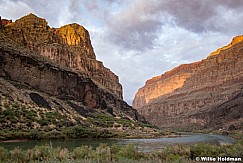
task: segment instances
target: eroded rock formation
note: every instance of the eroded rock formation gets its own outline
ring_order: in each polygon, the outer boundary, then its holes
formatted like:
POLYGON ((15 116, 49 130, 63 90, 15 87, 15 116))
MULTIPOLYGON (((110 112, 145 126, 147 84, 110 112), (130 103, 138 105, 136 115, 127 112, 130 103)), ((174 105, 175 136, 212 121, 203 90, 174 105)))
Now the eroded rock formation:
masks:
MULTIPOLYGON (((146 82, 145 86, 139 89, 133 101, 133 107, 137 109, 149 121, 161 127, 171 127, 200 126, 208 126, 210 122, 216 122, 214 111, 214 109, 223 104, 224 102, 229 101, 240 92, 243 87, 243 36, 236 36, 230 44, 212 53, 205 59, 199 62, 179 66, 157 77, 152 78, 146 82)), ((228 122, 220 125, 227 125, 236 121, 243 121, 243 117, 242 114, 236 118, 228 119, 228 122)), ((237 107, 234 113, 241 112, 243 108, 237 107)), ((217 121, 221 121, 219 117, 217 121)), ((225 118, 228 116, 225 113, 225 118)))
POLYGON ((72 24, 64 26, 60 28, 50 28, 45 19, 39 18, 32 14, 30 14, 14 22, 0 19, 1 28, 0 29, 0 103, 2 106, 5 101, 22 104, 26 106, 44 108, 67 114, 72 118, 77 113, 83 121, 97 113, 119 118, 123 118, 135 121, 145 122, 145 119, 137 113, 138 112, 122 100, 122 90, 121 85, 118 81, 118 77, 107 68, 103 66, 102 62, 96 60, 89 36, 88 32, 81 26, 77 24, 72 24))
POLYGON ((23 47, 28 48, 29 52, 35 54, 44 56, 52 60, 58 64, 76 71, 85 75, 93 80, 97 84, 102 87, 106 89, 118 97, 122 99, 122 87, 117 76, 112 72, 108 68, 104 67, 102 62, 96 60, 96 56, 95 56, 88 31, 82 26, 75 23, 63 26, 59 28, 49 28, 48 23, 44 18, 40 18, 33 14, 29 14, 19 19, 14 22, 3 19, 0 23, 4 34, 23 47))

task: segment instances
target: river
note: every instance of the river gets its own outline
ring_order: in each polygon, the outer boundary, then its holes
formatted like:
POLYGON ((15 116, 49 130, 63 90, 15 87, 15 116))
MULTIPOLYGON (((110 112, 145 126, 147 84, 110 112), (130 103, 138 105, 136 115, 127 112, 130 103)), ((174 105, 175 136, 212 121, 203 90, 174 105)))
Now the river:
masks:
POLYGON ((217 145, 230 144, 236 143, 236 140, 230 137, 222 135, 208 134, 201 134, 183 133, 183 135, 178 137, 166 138, 141 139, 79 139, 57 140, 34 140, 28 141, 4 142, 0 142, 0 146, 1 146, 7 149, 15 149, 13 148, 18 147, 22 149, 27 149, 32 148, 37 145, 51 145, 54 147, 59 147, 66 148, 70 150, 71 150, 76 147, 78 147, 84 145, 90 146, 94 148, 98 146, 102 143, 104 143, 110 145, 115 144, 123 146, 131 143, 135 145, 138 149, 140 151, 147 153, 155 151, 157 151, 166 147, 167 146, 171 146, 179 144, 182 145, 190 145, 198 143, 206 143, 213 144, 217 145))

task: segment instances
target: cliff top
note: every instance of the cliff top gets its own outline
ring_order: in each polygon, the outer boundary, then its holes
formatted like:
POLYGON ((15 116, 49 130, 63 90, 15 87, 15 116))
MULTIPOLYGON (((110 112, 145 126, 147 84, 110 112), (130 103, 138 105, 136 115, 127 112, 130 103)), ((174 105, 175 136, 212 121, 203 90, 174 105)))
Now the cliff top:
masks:
POLYGON ((42 27, 46 27, 48 26, 48 22, 43 18, 38 17, 32 13, 29 14, 24 16, 19 19, 18 19, 14 22, 12 22, 8 24, 4 25, 7 26, 11 26, 26 27, 35 26, 35 27, 39 26, 42 27))
POLYGON ((213 52, 208 56, 211 56, 218 55, 221 51, 231 48, 233 45, 243 41, 243 35, 239 35, 241 36, 237 36, 232 39, 231 43, 221 48, 220 48, 213 52))
POLYGON ((162 80, 169 77, 170 76, 177 74, 184 73, 186 71, 192 71, 200 64, 200 60, 199 62, 195 62, 192 64, 182 64, 176 67, 171 70, 166 72, 163 74, 162 75, 153 77, 153 78, 146 81, 146 85, 151 84, 160 80, 162 80))
POLYGON ((49 26, 47 21, 43 18, 41 18, 31 13, 26 15, 19 19, 14 22, 4 19, 0 19, 0 32, 12 41, 12 45, 14 45, 18 48, 22 47, 27 51, 38 56, 43 56, 48 59, 51 60, 61 66, 69 68, 76 72, 77 71, 88 76, 98 85, 103 88, 108 90, 112 93, 116 95, 117 97, 122 98, 122 87, 118 80, 118 76, 114 74, 111 70, 105 67, 104 66, 101 61, 97 61, 91 42, 89 32, 82 26, 76 23, 65 25, 58 28, 53 28, 49 26))
MULTIPOLYGON (((169 71, 168 71, 161 75, 157 76, 154 77, 148 80, 147 80, 145 84, 148 85, 164 79, 175 74, 180 74, 178 73, 183 72, 189 70, 191 70, 192 71, 194 66, 194 69, 199 63, 200 65, 200 60, 199 62, 195 62, 190 64, 182 64, 176 67, 169 71)), ((223 47, 218 49, 210 54, 209 57, 212 56, 217 55, 222 51, 230 48, 234 45, 238 43, 243 41, 243 35, 239 35, 241 36, 237 36, 232 39, 231 43, 226 46, 223 47)))
POLYGON ((35 44, 35 46, 42 44, 56 44, 74 46, 85 49, 89 55, 90 58, 94 59, 96 58, 93 49, 92 44, 91 46, 90 36, 87 30, 82 26, 76 23, 74 23, 62 26, 59 28, 52 28, 48 26, 48 22, 43 18, 41 18, 32 13, 24 16, 14 22, 4 19, 0 19, 0 25, 8 36, 22 45, 26 45, 35 44))
POLYGON ((88 31, 82 26, 76 23, 72 23, 72 24, 65 25, 59 28, 57 28, 58 35, 59 34, 60 34, 62 38, 67 40, 67 44, 70 45, 79 45, 81 41, 84 42, 90 38, 88 31))

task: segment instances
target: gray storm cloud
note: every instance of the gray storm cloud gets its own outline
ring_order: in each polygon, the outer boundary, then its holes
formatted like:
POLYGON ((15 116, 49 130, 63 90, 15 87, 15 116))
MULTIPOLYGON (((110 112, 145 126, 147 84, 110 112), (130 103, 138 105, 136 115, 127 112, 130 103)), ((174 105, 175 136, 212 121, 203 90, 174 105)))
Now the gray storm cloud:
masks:
POLYGON ((151 1, 143 0, 134 0, 129 6, 119 13, 111 16, 108 21, 110 33, 109 38, 116 43, 132 49, 139 50, 153 47, 155 41, 163 31, 163 25, 170 23, 195 33, 201 33, 210 31, 215 32, 231 32, 238 31, 242 26, 241 22, 243 15, 238 12, 243 9, 243 0, 171 0, 149 0, 151 1))

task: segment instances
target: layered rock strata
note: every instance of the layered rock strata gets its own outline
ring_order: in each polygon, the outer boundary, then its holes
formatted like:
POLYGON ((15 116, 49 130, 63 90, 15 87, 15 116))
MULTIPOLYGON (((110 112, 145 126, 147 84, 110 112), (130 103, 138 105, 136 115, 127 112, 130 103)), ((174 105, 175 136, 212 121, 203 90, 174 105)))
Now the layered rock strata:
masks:
POLYGON ((118 97, 122 99, 122 87, 117 76, 107 68, 103 64, 102 62, 96 60, 96 57, 91 44, 90 37, 88 31, 84 27, 79 25, 75 23, 63 26, 59 28, 49 28, 48 23, 44 18, 40 18, 33 14, 29 14, 19 19, 14 22, 4 19, 0 22, 2 31, 6 36, 10 38, 21 46, 28 49, 30 53, 44 56, 58 64, 77 72, 90 78, 97 84, 101 87, 106 89, 118 97))
MULTIPOLYGON (((179 66, 157 77, 155 77, 147 81, 144 87, 140 88, 136 94, 133 103, 133 107, 137 109, 150 122, 161 127, 171 127, 200 126, 208 126, 209 122, 217 122, 217 116, 213 115, 215 108, 230 100, 240 92, 243 87, 243 36, 236 36, 230 44, 212 53, 205 59, 199 62, 179 66)), ((231 121, 242 121, 242 114, 236 119, 231 117, 231 121)), ((241 113, 243 108, 238 107, 237 110, 241 113)), ((226 121, 223 125, 227 125, 226 121)), ((227 117, 226 113, 224 116, 227 117)))
POLYGON ((38 18, 34 15, 30 14, 14 22, 1 19, 0 40, 0 101, 1 107, 6 101, 9 103, 19 103, 28 107, 37 107, 55 111, 67 114, 71 117, 78 114, 83 122, 95 114, 103 114, 120 118, 128 119, 134 121, 146 122, 144 118, 137 113, 138 112, 122 100, 122 93, 121 86, 118 81, 118 77, 108 69, 103 66, 101 62, 97 61, 90 41, 88 32, 81 26, 77 24, 72 24, 55 29, 49 27, 44 19, 38 18))

